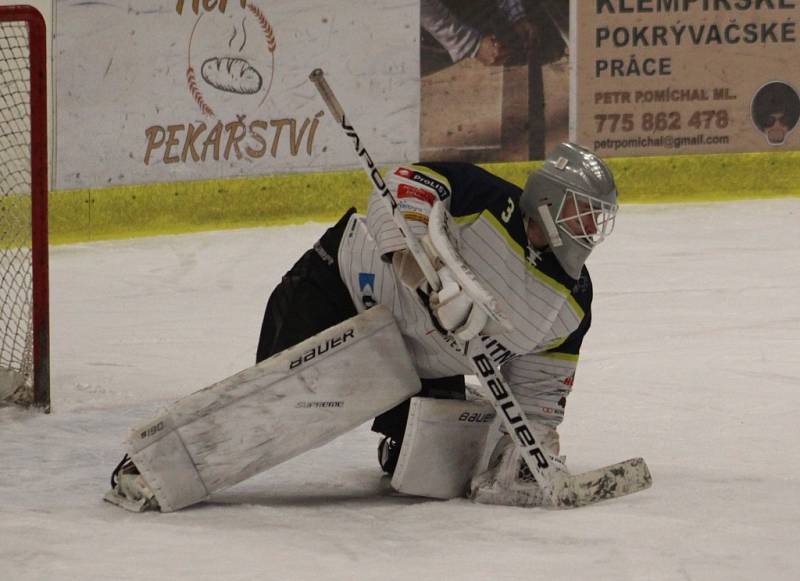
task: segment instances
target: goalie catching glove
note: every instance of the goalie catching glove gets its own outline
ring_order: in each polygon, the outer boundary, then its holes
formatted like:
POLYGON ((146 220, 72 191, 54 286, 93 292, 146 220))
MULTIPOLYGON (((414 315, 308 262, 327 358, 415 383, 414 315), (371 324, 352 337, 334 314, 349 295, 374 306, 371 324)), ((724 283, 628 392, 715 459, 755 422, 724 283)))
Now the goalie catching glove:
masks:
POLYGON ((469 341, 483 331, 489 321, 488 317, 481 309, 476 307, 473 300, 464 290, 455 277, 451 269, 446 266, 441 266, 436 270, 442 286, 438 292, 431 290, 421 270, 408 250, 393 253, 392 260, 393 267, 398 278, 404 285, 422 297, 440 331, 453 335, 461 342, 469 341))
POLYGON ((443 329, 454 335, 457 340, 464 342, 469 341, 481 333, 486 327, 489 319, 485 311, 476 305, 474 301, 462 287, 449 267, 444 266, 437 271, 443 288, 436 292, 431 293, 429 305, 432 313, 443 329))
POLYGON ((495 298, 483 286, 460 256, 454 225, 451 217, 442 203, 437 201, 434 205, 429 216, 428 233, 421 241, 422 246, 436 268, 439 279, 439 290, 431 290, 430 281, 426 281, 422 272, 413 256, 406 250, 394 253, 392 263, 399 280, 410 289, 423 295, 432 316, 440 329, 452 335, 461 342, 466 342, 481 334, 493 335, 513 331, 513 325, 498 309, 495 298))

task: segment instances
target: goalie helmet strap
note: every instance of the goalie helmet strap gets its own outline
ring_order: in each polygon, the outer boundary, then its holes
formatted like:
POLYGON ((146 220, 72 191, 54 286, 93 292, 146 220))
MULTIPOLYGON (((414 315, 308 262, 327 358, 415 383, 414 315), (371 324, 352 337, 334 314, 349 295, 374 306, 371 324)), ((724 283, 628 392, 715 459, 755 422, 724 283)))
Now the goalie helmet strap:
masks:
POLYGON ((551 215, 547 205, 539 205, 537 209, 542 223, 544 227, 549 240, 549 244, 551 248, 556 248, 562 246, 563 244, 556 225, 551 215))

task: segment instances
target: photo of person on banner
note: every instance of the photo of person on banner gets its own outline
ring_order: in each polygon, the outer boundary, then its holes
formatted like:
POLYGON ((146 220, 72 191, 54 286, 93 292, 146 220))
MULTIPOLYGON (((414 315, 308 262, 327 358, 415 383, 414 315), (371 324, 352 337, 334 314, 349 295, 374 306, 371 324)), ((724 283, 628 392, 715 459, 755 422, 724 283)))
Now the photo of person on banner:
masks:
MULTIPOLYGON (((421 152, 425 159, 470 161, 474 162, 542 159, 546 148, 547 126, 555 124, 546 119, 545 102, 548 91, 543 78, 543 68, 554 63, 561 63, 568 92, 566 60, 568 45, 569 2, 565 0, 495 0, 491 2, 444 0, 422 0, 420 18, 421 27, 420 58, 422 93, 421 152)), ((560 138, 566 138, 567 112, 563 111, 559 123, 563 125, 560 138)))
POLYGON ((784 82, 774 81, 763 85, 754 96, 751 107, 751 111, 753 122, 758 130, 762 132, 770 145, 775 146, 783 145, 789 135, 795 128, 800 118, 800 97, 793 87, 784 82))

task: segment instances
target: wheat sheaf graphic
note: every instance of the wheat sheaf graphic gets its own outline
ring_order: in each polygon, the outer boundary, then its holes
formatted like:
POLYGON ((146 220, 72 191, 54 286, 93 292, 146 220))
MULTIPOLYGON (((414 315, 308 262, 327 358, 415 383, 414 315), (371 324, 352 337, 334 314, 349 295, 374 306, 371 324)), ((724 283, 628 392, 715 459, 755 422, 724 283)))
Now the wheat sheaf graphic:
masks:
POLYGON ((277 47, 277 41, 271 24, 264 13, 255 5, 248 3, 247 8, 257 19, 264 33, 267 43, 267 47, 272 59, 272 65, 270 73, 270 78, 265 92, 259 106, 263 104, 270 92, 274 78, 275 70, 275 51, 277 47))
POLYGON ((267 46, 270 53, 274 53, 277 47, 277 44, 273 28, 266 16, 258 7, 252 4, 248 3, 247 8, 258 20, 267 40, 267 46))
POLYGON ((194 70, 192 66, 189 66, 187 70, 187 80, 190 91, 195 101, 204 115, 210 116, 214 116, 213 110, 207 105, 197 84, 194 70))

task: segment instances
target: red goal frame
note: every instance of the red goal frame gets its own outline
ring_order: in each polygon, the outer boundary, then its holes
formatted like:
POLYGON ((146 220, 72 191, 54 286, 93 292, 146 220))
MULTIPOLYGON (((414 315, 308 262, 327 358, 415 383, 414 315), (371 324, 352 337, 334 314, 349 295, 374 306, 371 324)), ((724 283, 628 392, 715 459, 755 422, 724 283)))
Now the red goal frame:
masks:
POLYGON ((30 86, 29 90, 31 146, 30 159, 31 166, 32 260, 33 307, 32 312, 33 338, 33 404, 49 412, 50 405, 49 308, 48 235, 48 122, 47 37, 45 19, 37 9, 29 5, 0 6, 0 22, 23 22, 27 24, 30 68, 30 86))

